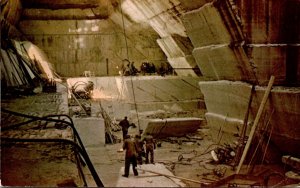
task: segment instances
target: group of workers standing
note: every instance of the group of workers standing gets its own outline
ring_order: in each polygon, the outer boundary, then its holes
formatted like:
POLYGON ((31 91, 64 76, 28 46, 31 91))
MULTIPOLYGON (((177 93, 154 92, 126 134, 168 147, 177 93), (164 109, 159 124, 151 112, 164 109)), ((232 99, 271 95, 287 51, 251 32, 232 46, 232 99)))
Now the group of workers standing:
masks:
POLYGON ((146 158, 145 163, 148 164, 149 162, 149 155, 150 157, 150 163, 154 164, 154 149, 156 149, 156 144, 154 139, 153 136, 148 133, 144 136, 139 135, 135 135, 135 136, 134 140, 129 134, 128 136, 128 130, 130 126, 129 122, 126 116, 125 117, 119 124, 122 128, 123 138, 123 149, 126 151, 125 156, 125 170, 123 176, 123 177, 127 177, 129 176, 129 172, 130 164, 132 164, 133 171, 135 176, 138 176, 138 173, 136 169, 137 165, 137 164, 142 165, 143 163, 143 157, 145 157, 146 158))
POLYGON ((162 62, 158 68, 152 63, 148 62, 143 62, 140 67, 140 70, 139 70, 135 67, 134 62, 130 62, 129 60, 125 59, 124 62, 121 66, 121 70, 119 71, 120 75, 127 76, 135 76, 139 74, 140 72, 142 75, 149 74, 153 74, 157 73, 159 75, 164 76, 169 74, 173 74, 173 68, 167 63, 162 62), (127 62, 126 66, 124 63, 127 62))

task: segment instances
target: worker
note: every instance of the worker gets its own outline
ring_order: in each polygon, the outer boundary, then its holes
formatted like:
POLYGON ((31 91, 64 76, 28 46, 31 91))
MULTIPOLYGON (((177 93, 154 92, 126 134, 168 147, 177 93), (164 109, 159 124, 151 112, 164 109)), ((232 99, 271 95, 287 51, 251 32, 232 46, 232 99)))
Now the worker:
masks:
POLYGON ((123 135, 123 139, 124 141, 125 137, 128 133, 128 129, 130 126, 128 119, 127 121, 127 116, 125 116, 124 119, 119 122, 120 127, 121 126, 123 135))
POLYGON ((150 155, 150 161, 153 165, 154 163, 154 149, 156 149, 156 147, 155 140, 154 140, 152 135, 149 134, 151 133, 146 133, 146 136, 141 140, 146 143, 146 164, 150 163, 149 162, 149 153, 150 155))
POLYGON ((123 145, 123 149, 126 150, 125 157, 125 167, 123 177, 127 177, 129 176, 129 172, 130 164, 132 164, 132 166, 133 172, 135 176, 138 176, 138 172, 136 168, 137 164, 137 157, 136 159, 137 154, 137 150, 136 145, 132 139, 131 139, 130 135, 126 135, 125 138, 123 145))
POLYGON ((135 142, 137 150, 137 161, 139 165, 142 165, 143 164, 143 160, 142 158, 145 153, 144 148, 144 143, 141 139, 141 136, 140 135, 136 135, 135 138, 135 142))
POLYGON ((138 71, 135 66, 134 63, 135 62, 131 62, 129 67, 130 71, 130 75, 135 76, 138 72, 138 71))
POLYGON ((125 68, 124 71, 123 75, 126 76, 130 76, 131 73, 130 68, 130 63, 128 63, 125 68))

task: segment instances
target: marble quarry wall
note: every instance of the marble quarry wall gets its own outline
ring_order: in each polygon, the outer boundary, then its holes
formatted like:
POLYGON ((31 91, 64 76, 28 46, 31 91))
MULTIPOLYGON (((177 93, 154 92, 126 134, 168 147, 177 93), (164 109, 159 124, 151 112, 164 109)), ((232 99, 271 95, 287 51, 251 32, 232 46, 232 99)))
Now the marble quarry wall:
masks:
POLYGON ((189 77, 188 78, 182 77, 162 77, 157 76, 153 77, 145 78, 141 78, 136 77, 131 80, 127 78, 125 82, 127 92, 124 92, 127 100, 133 101, 134 97, 132 92, 132 88, 134 88, 135 97, 135 101, 139 103, 148 102, 172 101, 174 102, 179 101, 184 101, 197 100, 203 98, 203 96, 199 88, 197 82, 201 79, 197 78, 193 78, 189 77))
POLYGON ((156 31, 160 38, 157 39, 157 43, 161 48, 166 56, 169 63, 173 68, 177 75, 182 76, 190 76, 195 77, 199 76, 200 72, 198 67, 192 54, 193 47, 191 42, 187 36, 185 28, 180 17, 185 11, 186 11, 179 0, 162 1, 158 0, 152 1, 126 0, 123 4, 124 12, 128 15, 134 20, 139 23, 146 22, 156 31))
POLYGON ((21 29, 30 40, 45 51, 49 58, 53 63, 58 74, 62 76, 71 77, 82 75, 84 71, 89 71, 93 72, 95 76, 117 75, 120 68, 123 63, 122 60, 127 58, 127 50, 126 45, 130 46, 128 52, 131 61, 135 61, 135 65, 139 68, 139 64, 145 59, 156 62, 166 61, 164 54, 156 43, 151 41, 156 41, 150 33, 148 39, 141 35, 132 35, 125 41, 124 35, 121 29, 109 20, 53 20, 49 21, 43 20, 24 20, 19 23, 21 29))
MULTIPOLYGON (((242 130, 251 95, 253 97, 250 108, 247 124, 247 131, 248 135, 256 115, 266 89, 266 87, 258 86, 255 87, 255 91, 251 94, 251 85, 249 84, 237 81, 236 82, 228 81, 199 81, 200 88, 204 96, 205 103, 207 108, 207 112, 205 116, 210 127, 212 138, 217 142, 230 144, 231 143, 238 140, 242 130)), ((300 116, 300 89, 295 87, 288 87, 274 86, 267 102, 261 119, 259 125, 259 129, 265 130, 269 133, 272 133, 272 138, 271 142, 284 153, 296 155, 300 155, 298 148, 300 141, 300 128, 299 124, 300 116)))
POLYGON ((288 1, 284 4, 278 1, 273 1, 267 0, 261 1, 253 0, 251 1, 240 1, 235 4, 234 1, 216 1, 208 3, 197 9, 185 13, 182 19, 190 39, 194 47, 193 54, 200 69, 203 75, 214 80, 228 80, 235 81, 240 80, 261 85, 266 85, 271 75, 276 76, 275 85, 299 83, 300 78, 299 73, 300 68, 299 63, 299 29, 294 23, 299 22, 297 7, 299 8, 299 1, 288 1), (286 10, 291 7, 290 11, 286 10))
MULTIPOLYGON (((176 112, 196 109, 204 109, 205 105, 203 99, 203 95, 200 90, 198 83, 201 78, 170 76, 165 77, 157 76, 152 76, 142 77, 136 76, 138 77, 101 77, 71 78, 67 79, 68 87, 79 85, 77 88, 84 87, 84 84, 80 86, 79 84, 91 81, 94 83, 93 97, 92 98, 96 100, 107 100, 122 101, 123 105, 122 110, 117 104, 118 108, 114 108, 114 113, 117 118, 122 118, 126 115, 128 115, 128 111, 133 110, 136 106, 138 112, 155 111, 160 109, 162 110, 176 112)), ((69 98, 71 97, 69 93, 69 98)))
MULTIPOLYGON (((46 52, 53 63, 58 73, 67 77, 75 77, 81 75, 85 71, 93 71, 96 76, 116 75, 119 71, 124 59, 128 59, 134 62, 138 70, 142 62, 151 62, 158 67, 163 63, 168 62, 174 69, 177 75, 182 76, 192 76, 196 77, 201 74, 192 53, 191 42, 187 36, 185 28, 179 16, 186 11, 179 0, 163 1, 147 1, 127 0, 120 3, 101 3, 105 6, 100 6, 92 10, 88 8, 81 8, 55 9, 49 3, 51 9, 32 7, 24 7, 22 19, 18 26, 27 38, 46 52), (184 52, 179 55, 170 54, 166 48, 169 48, 184 52)), ((56 6, 68 6, 62 3, 56 6)))
POLYGON ((267 130, 268 134, 272 133, 270 144, 275 146, 282 153, 299 156, 299 131, 300 127, 299 120, 300 92, 299 85, 300 75, 299 56, 300 48, 299 27, 294 23, 299 23, 299 13, 300 1, 289 1, 253 0, 231 1, 223 1, 203 2, 200 8, 190 7, 190 10, 183 15, 182 20, 188 35, 194 47, 192 53, 204 77, 213 81, 201 81, 199 85, 204 98, 207 109, 205 116, 210 127, 212 136, 215 141, 228 144, 238 140, 243 126, 251 93, 251 86, 255 85, 249 116, 247 133, 249 133, 252 124, 256 115, 268 82, 271 76, 275 76, 275 82, 258 126, 267 130))
POLYGON ((157 39, 157 42, 168 58, 168 61, 176 73, 181 76, 187 76, 198 77, 197 72, 196 74, 195 69, 199 69, 194 58, 191 53, 192 47, 189 40, 187 40, 188 38, 178 36, 177 38, 172 36, 171 36, 166 37, 161 39, 157 39), (183 40, 175 40, 179 38, 183 40))

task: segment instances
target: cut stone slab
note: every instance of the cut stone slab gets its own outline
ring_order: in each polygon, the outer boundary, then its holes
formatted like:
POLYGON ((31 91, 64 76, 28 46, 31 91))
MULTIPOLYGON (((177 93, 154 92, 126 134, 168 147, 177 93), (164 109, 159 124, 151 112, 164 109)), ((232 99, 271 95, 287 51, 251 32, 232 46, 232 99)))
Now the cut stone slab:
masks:
POLYGON ((101 118, 96 118, 92 117, 90 118, 73 118, 74 124, 77 131, 79 135, 82 140, 84 146, 86 147, 96 145, 104 145, 105 143, 105 131, 104 120, 101 118))
POLYGON ((242 51, 239 46, 235 52, 229 45, 226 44, 222 45, 215 45, 209 46, 202 48, 195 48, 193 51, 193 55, 203 75, 204 76, 211 79, 224 80, 231 80, 235 81, 242 80, 248 78, 247 74, 245 74, 242 62, 241 63, 241 58, 246 54, 242 51), (236 55, 236 51, 239 53, 239 56, 236 55))
MULTIPOLYGON (((222 144, 227 143, 225 144, 229 144, 235 141, 237 141, 241 133, 243 125, 243 120, 229 117, 218 114, 211 113, 207 113, 206 112, 205 117, 209 126, 210 126, 210 133, 213 140, 218 143, 222 144)), ((251 125, 249 125, 253 122, 249 122, 247 127, 246 134, 248 135, 250 131, 251 125)))
MULTIPOLYGON (((139 174, 138 176, 134 176, 132 170, 132 166, 130 166, 130 173, 128 178, 122 176, 124 173, 124 168, 123 166, 120 170, 119 177, 120 177, 117 181, 116 187, 184 187, 185 185, 183 182, 178 179, 174 178, 171 178, 160 175, 154 174, 155 173, 146 172, 139 170, 138 170, 139 174)), ((139 168, 156 172, 163 174, 175 176, 162 164, 155 163, 157 164, 148 164, 138 165, 138 168, 139 168)))
POLYGON ((152 137, 158 138, 171 137, 173 136, 178 137, 186 135, 188 133, 192 133, 194 132, 201 127, 201 123, 202 123, 204 119, 200 118, 168 118, 166 119, 156 119, 150 120, 144 132, 145 133, 149 133, 154 136, 152 137))
POLYGON ((224 80, 220 81, 205 81, 199 82, 200 88, 203 94, 204 94, 204 98, 207 109, 208 112, 217 114, 229 117, 238 119, 243 120, 246 114, 247 108, 251 93, 251 85, 247 83, 241 82, 234 82, 224 80))
POLYGON ((192 11, 190 11, 183 15, 183 23, 187 31, 187 33, 192 42, 194 47, 196 48, 209 45, 215 44, 219 44, 230 43, 232 39, 230 34, 225 25, 222 17, 213 3, 208 3, 200 8, 192 11))
POLYGON ((194 70, 192 69, 197 67, 196 61, 192 55, 189 55, 182 57, 168 58, 168 60, 171 65, 177 74, 178 75, 182 76, 186 76, 197 77, 197 75, 194 71, 194 70))

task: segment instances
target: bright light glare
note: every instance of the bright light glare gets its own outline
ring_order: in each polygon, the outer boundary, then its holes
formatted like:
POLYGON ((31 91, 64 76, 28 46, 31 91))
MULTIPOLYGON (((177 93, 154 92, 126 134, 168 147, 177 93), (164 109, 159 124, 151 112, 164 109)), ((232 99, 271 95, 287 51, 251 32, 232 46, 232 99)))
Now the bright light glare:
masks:
POLYGON ((47 79, 54 79, 53 69, 50 62, 49 61, 46 55, 43 51, 33 44, 29 42, 25 42, 24 45, 24 46, 26 49, 30 58, 30 59, 34 60, 35 59, 37 61, 39 69, 43 72, 43 75, 45 75, 47 79))
POLYGON ((98 89, 94 89, 92 94, 92 98, 95 99, 110 99, 114 98, 110 95, 106 95, 103 93, 104 92, 98 89))

